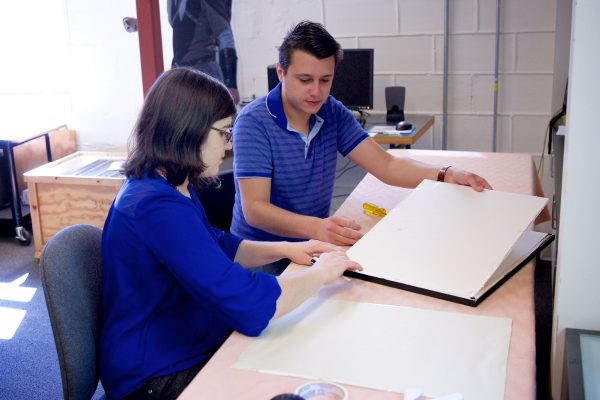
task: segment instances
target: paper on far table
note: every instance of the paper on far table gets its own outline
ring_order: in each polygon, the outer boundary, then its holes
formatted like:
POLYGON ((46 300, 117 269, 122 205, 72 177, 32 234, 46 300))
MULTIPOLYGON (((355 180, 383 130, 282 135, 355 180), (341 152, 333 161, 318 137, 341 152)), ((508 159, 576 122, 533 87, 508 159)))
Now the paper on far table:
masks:
POLYGON ((234 366, 238 368, 340 383, 396 392, 401 392, 410 387, 420 387, 430 397, 456 392, 463 394, 465 400, 501 400, 504 396, 505 377, 511 330, 511 319, 425 310, 405 307, 312 298, 295 311, 272 322, 266 330, 242 353, 234 366))
POLYGON ((415 130, 414 126, 409 129, 403 130, 396 130, 395 126, 385 125, 378 125, 370 128, 368 133, 372 137, 378 135, 404 136, 411 135, 415 130))

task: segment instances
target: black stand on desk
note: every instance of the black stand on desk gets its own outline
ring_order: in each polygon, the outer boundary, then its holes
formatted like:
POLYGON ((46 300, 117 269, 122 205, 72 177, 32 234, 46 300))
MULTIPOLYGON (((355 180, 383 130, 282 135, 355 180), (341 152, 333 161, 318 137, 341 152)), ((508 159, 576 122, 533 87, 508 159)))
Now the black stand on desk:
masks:
POLYGON ((368 118, 370 114, 365 111, 360 109, 355 109, 357 110, 353 110, 354 112, 358 114, 359 115, 355 115, 356 118, 359 123, 363 129, 364 129, 367 122, 367 118, 368 118))
POLYGON ((51 150, 49 136, 49 132, 45 132, 21 141, 4 140, 0 138, 0 148, 4 156, 5 166, 9 173, 10 194, 12 218, 15 226, 15 237, 22 245, 27 246, 31 243, 31 235, 22 224, 23 217, 21 203, 19 192, 13 149, 17 146, 36 139, 43 136, 45 140, 46 152, 48 162, 52 162, 51 150))

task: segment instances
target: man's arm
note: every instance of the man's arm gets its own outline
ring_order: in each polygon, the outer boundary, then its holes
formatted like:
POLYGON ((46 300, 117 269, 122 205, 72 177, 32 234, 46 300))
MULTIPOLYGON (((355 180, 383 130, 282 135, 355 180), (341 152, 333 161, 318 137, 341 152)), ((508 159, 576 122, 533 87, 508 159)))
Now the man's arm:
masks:
MULTIPOLYGON (((423 179, 437 180, 438 173, 442 167, 417 161, 409 158, 398 158, 383 150, 371 137, 362 141, 348 156, 348 158, 383 182, 390 185, 411 188, 415 188, 423 179)), ((477 175, 452 166, 446 172, 444 181, 450 183, 454 183, 473 187, 474 190, 481 191, 484 189, 491 189, 491 187, 485 179, 477 175)))
POLYGON ((363 235, 358 231, 362 228, 352 220, 346 218, 335 216, 324 219, 310 216, 306 216, 291 212, 271 204, 270 200, 271 186, 271 180, 260 178, 238 178, 238 183, 244 216, 247 222, 252 226, 280 236, 309 239, 317 239, 338 245, 350 245, 356 242, 363 235))

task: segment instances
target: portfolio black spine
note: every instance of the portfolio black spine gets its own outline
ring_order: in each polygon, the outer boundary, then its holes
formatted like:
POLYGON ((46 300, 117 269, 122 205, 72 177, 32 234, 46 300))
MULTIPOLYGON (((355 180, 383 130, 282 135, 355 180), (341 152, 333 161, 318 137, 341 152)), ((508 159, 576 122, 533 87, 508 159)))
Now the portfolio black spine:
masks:
POLYGON ((478 305, 515 274, 530 261, 535 257, 539 256, 540 252, 550 244, 556 237, 552 234, 547 234, 537 247, 515 267, 489 288, 479 297, 465 298, 445 293, 419 287, 368 275, 363 273, 348 271, 344 273, 345 276, 358 279, 412 292, 453 302, 473 307, 478 305))

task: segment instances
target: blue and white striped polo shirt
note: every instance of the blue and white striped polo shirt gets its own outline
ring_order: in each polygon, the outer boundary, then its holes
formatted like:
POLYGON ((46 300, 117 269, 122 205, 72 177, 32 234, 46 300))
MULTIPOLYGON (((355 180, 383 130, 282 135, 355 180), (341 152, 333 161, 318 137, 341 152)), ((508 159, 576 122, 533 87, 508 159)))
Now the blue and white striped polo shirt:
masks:
POLYGON ((271 203, 276 206, 298 214, 326 218, 329 214, 334 185, 337 151, 346 157, 360 142, 369 137, 347 108, 340 102, 330 96, 316 115, 311 116, 309 136, 294 130, 289 125, 283 109, 280 84, 271 91, 243 108, 235 121, 233 134, 234 166, 236 193, 231 232, 245 239, 274 241, 275 240, 298 240, 278 236, 250 226, 244 218, 237 179, 250 178, 260 178, 271 179, 271 203))

